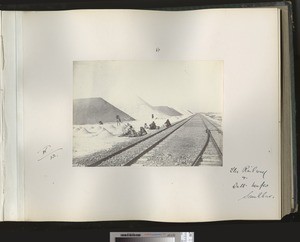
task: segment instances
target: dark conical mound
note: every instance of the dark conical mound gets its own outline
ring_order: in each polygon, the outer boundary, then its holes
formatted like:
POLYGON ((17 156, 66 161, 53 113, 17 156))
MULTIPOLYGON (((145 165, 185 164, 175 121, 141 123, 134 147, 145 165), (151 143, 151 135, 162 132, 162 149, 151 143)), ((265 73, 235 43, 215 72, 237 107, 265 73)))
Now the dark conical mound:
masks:
POLYGON ((119 115, 121 121, 130 121, 135 119, 106 101, 99 97, 97 98, 93 98, 75 99, 73 102, 73 125, 95 124, 102 120, 103 123, 110 122, 116 122, 116 116, 119 115))

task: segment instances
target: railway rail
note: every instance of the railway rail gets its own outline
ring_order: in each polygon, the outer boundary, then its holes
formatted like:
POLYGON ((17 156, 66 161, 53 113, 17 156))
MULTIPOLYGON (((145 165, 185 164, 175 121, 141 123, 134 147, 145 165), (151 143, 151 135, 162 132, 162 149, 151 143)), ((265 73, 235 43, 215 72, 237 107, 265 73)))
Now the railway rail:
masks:
POLYGON ((202 114, 201 113, 202 118, 209 123, 209 125, 213 126, 219 133, 223 135, 223 132, 218 125, 206 117, 202 114))
POLYGON ((219 127, 218 127, 211 121, 203 115, 201 115, 203 121, 206 128, 207 136, 207 140, 206 144, 204 148, 205 149, 200 152, 198 159, 195 160, 195 165, 202 165, 206 164, 215 165, 221 165, 223 161, 223 153, 221 148, 215 138, 214 135, 216 136, 223 135, 222 129, 221 131, 219 127), (213 127, 215 129, 213 129, 209 127, 213 127))
MULTIPOLYGON (((100 159, 93 163, 86 166, 92 167, 97 166, 122 166, 143 165, 147 165, 147 163, 142 163, 143 157, 151 156, 150 155, 156 147, 160 147, 163 142, 164 141, 173 134, 185 126, 191 119, 200 114, 195 114, 190 117, 180 121, 174 124, 170 127, 166 128, 148 136, 143 139, 136 142, 105 157, 100 159), (143 164, 135 164, 137 163, 141 163, 143 164)), ((203 131, 205 127, 206 135, 206 141, 203 136, 203 144, 197 149, 200 149, 200 152, 195 154, 196 158, 189 163, 189 165, 194 166, 198 166, 207 164, 218 165, 222 164, 222 159, 223 157, 222 150, 219 146, 214 136, 217 131, 218 135, 223 135, 222 130, 209 120, 201 114, 200 115, 201 119, 204 126, 202 129, 203 131)), ((199 115, 198 117, 198 123, 199 121, 199 115)), ((174 139, 174 135, 172 138, 174 139)))
MULTIPOLYGON (((140 157, 144 154, 152 149, 171 134, 181 127, 182 126, 192 118, 194 117, 192 116, 175 123, 171 127, 163 129, 155 133, 148 136, 143 139, 136 142, 130 145, 111 154, 91 164, 87 165, 89 167, 99 166, 104 164, 106 162, 119 156, 120 160, 122 158, 122 154, 129 151, 134 148, 138 148, 138 146, 142 146, 146 142, 150 144, 152 139, 159 137, 157 136, 161 136, 161 138, 160 138, 151 145, 148 148, 137 155, 133 157, 126 162, 122 162, 118 165, 127 166, 128 166, 132 164, 139 158, 136 157, 140 157)), ((125 158, 128 159, 128 157, 125 158)))
MULTIPOLYGON (((216 127, 208 121, 206 119, 203 115, 200 115, 202 122, 201 122, 205 129, 204 129, 207 135, 206 138, 206 142, 202 143, 200 147, 195 146, 193 150, 200 149, 200 151, 196 157, 195 159, 190 162, 189 162, 191 166, 198 166, 206 164, 207 165, 211 164, 212 165, 218 165, 222 164, 222 152, 215 139, 212 133, 217 131, 219 135, 220 133, 221 135, 220 128, 216 129, 216 127)), ((131 165, 135 164, 136 162, 140 165, 145 164, 147 164, 147 156, 152 157, 152 159, 156 159, 154 151, 152 155, 151 153, 154 147, 155 147, 164 140, 162 140, 147 149, 148 150, 146 150, 127 164, 128 166, 131 165)), ((171 135, 170 133, 168 136, 171 135)), ((163 147, 160 148, 163 149, 163 147)))

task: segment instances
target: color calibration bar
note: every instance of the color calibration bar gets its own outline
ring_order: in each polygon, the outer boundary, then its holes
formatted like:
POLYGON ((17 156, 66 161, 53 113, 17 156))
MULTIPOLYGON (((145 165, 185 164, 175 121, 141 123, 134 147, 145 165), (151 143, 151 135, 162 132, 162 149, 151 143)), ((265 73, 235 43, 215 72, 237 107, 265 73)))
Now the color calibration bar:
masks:
POLYGON ((110 233, 110 242, 194 242, 194 233, 192 232, 114 232, 110 233))

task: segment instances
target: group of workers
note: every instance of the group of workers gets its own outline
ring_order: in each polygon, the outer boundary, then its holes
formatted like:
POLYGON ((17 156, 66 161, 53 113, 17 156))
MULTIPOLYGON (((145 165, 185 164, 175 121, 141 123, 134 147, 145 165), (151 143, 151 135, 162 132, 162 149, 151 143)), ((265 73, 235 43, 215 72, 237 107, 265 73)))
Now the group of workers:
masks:
MULTIPOLYGON (((152 130, 159 129, 160 129, 160 126, 156 125, 156 124, 153 120, 149 125, 146 123, 145 122, 144 127, 140 127, 140 130, 138 132, 134 130, 134 128, 129 123, 125 124, 125 126, 123 132, 123 136, 134 137, 146 135, 147 133, 146 129, 152 130)), ((163 127, 165 127, 167 128, 171 126, 169 119, 167 119, 163 127)))
MULTIPOLYGON (((149 125, 146 123, 145 122, 144 127, 140 127, 140 130, 136 132, 132 125, 128 124, 130 123, 125 124, 122 128, 123 132, 123 134, 122 136, 134 137, 146 135, 147 133, 146 129, 154 130, 156 129, 160 129, 160 126, 156 125, 156 124, 153 120, 149 125)), ((120 116, 118 115, 116 115, 116 122, 117 126, 121 125, 122 122, 120 116)), ((167 128, 171 126, 169 119, 167 119, 163 126, 167 128)), ((99 124, 101 125, 104 123, 101 121, 99 121, 99 124)), ((154 115, 152 113, 152 119, 154 119, 154 115)))

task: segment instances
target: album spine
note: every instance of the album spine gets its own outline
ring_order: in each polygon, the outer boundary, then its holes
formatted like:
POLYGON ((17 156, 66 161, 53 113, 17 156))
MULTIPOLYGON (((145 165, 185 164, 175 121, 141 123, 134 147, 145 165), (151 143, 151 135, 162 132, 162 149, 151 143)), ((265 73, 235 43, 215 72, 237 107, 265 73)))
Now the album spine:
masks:
POLYGON ((4 89, 3 73, 4 65, 4 53, 3 48, 4 48, 3 44, 2 19, 2 15, 3 11, 0 11, 0 63, 0 207, 0 221, 4 221, 4 203, 5 199, 4 194, 5 196, 4 189, 4 184, 5 178, 4 180, 5 173, 4 152, 4 139, 5 137, 4 130, 4 89))

